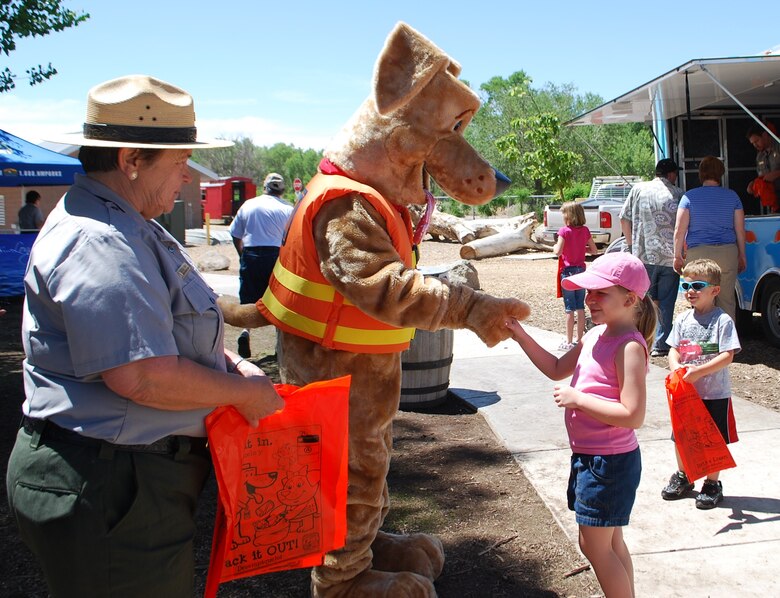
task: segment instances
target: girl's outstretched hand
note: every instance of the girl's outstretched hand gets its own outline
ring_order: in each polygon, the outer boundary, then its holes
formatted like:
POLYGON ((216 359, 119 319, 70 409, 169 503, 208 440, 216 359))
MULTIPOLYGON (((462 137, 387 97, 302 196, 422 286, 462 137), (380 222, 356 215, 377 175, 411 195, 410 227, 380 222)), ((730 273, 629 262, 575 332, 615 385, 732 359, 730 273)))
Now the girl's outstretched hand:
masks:
POLYGON ((518 340, 518 337, 527 334, 526 332, 518 320, 512 318, 505 321, 505 325, 510 331, 514 340, 518 340))

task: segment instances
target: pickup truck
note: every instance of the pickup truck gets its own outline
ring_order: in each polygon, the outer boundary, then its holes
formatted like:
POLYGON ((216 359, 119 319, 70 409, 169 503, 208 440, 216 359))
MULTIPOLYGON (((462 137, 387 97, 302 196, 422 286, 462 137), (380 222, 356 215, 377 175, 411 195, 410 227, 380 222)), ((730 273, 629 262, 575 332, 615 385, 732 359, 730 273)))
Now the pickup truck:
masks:
MULTIPOLYGON (((619 214, 626 199, 634 183, 642 181, 642 177, 632 175, 623 177, 617 176, 597 177, 593 179, 589 197, 579 202, 585 211, 586 224, 597 247, 604 248, 622 236, 619 214)), ((564 224, 559 205, 549 205, 544 208, 543 227, 540 234, 543 241, 551 244, 557 242, 557 232, 564 224)))

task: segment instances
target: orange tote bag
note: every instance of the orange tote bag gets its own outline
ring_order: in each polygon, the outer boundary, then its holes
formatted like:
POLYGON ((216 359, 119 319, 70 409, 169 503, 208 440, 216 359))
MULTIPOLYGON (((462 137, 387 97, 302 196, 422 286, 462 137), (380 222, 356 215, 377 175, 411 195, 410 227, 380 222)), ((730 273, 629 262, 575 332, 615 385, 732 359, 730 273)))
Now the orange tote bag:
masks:
POLYGON ((261 420, 258 428, 252 428, 234 407, 220 407, 206 417, 206 425, 219 493, 215 526, 205 596, 213 598, 222 582, 270 572, 321 565, 326 553, 342 547, 345 543, 348 451, 348 407, 350 376, 314 383, 301 387, 276 384, 276 391, 286 400, 284 409, 261 420))
POLYGON ((727 445, 694 386, 682 379, 686 369, 680 368, 666 376, 666 390, 675 442, 683 464, 683 468, 688 478, 692 482, 713 472, 735 467, 735 463, 727 445))

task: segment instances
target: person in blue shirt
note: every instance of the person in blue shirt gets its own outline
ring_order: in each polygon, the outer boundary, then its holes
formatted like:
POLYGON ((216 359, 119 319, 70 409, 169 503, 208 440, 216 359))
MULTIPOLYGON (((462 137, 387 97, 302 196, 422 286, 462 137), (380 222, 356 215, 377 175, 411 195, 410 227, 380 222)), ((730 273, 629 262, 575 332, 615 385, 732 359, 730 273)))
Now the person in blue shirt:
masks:
POLYGON ((687 191, 680 200, 677 212, 674 234, 674 270, 680 273, 684 264, 697 259, 709 258, 716 262, 721 270, 720 292, 716 299, 716 305, 724 310, 732 320, 736 319, 736 303, 735 286, 738 273, 746 269, 745 236, 745 214, 740 198, 733 190, 720 186, 725 169, 722 161, 715 156, 707 156, 700 161, 699 174, 701 186, 687 191))

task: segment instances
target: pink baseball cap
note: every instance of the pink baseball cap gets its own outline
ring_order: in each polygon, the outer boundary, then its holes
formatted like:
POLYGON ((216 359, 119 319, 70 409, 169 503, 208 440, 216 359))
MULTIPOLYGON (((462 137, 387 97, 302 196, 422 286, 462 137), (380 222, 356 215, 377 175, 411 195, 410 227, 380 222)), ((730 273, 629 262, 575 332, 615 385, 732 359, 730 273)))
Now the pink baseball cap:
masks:
POLYGON ((644 264, 632 254, 624 252, 612 252, 600 256, 588 267, 586 271, 563 279, 560 285, 567 290, 575 290, 579 289, 594 290, 607 288, 611 286, 618 285, 636 293, 643 299, 650 286, 650 281, 644 264))

